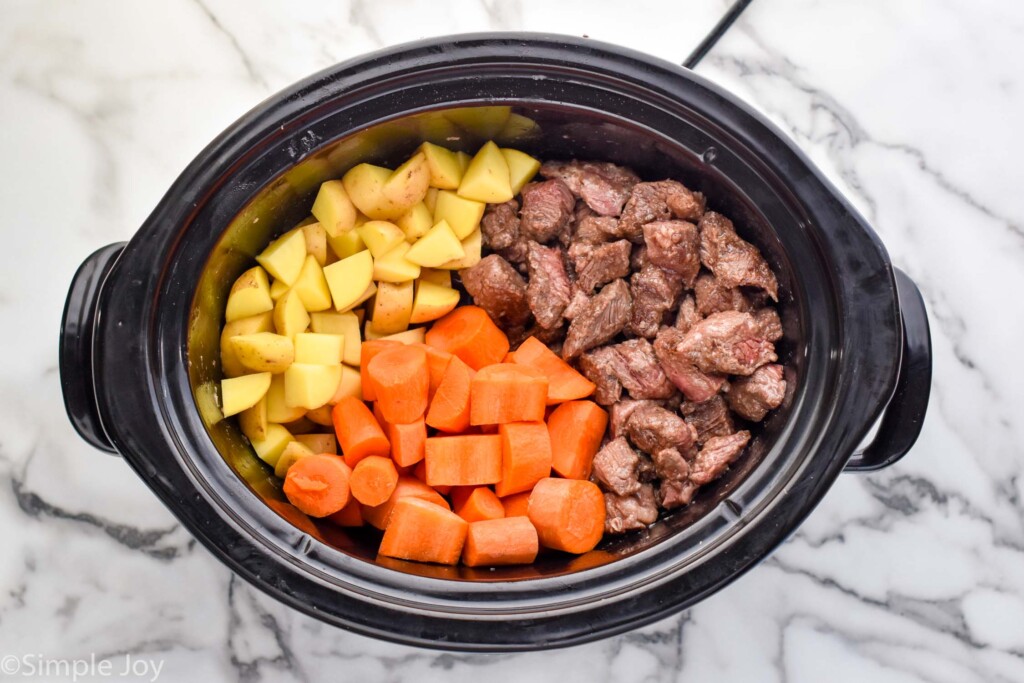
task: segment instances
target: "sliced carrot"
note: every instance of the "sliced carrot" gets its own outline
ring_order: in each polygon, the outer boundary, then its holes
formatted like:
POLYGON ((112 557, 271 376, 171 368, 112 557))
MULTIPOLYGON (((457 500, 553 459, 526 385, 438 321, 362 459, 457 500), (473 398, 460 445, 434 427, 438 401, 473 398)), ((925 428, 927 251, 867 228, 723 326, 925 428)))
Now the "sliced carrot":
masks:
MULTIPOLYGON (((426 484, 426 464, 425 460, 421 460, 415 467, 412 474, 418 480, 426 484)), ((448 495, 455 489, 460 487, 442 486, 440 485, 432 487, 436 492, 442 495, 448 495)), ((461 487, 464 488, 472 488, 470 487, 461 487)))
POLYGON ((351 495, 363 505, 372 506, 380 505, 387 501, 393 492, 397 484, 399 475, 391 459, 379 456, 368 456, 358 462, 352 471, 350 482, 351 495))
POLYGON ((330 521, 340 526, 347 527, 359 527, 364 525, 364 521, 362 515, 362 506, 353 496, 346 505, 339 511, 328 516, 330 521))
POLYGON ((501 498, 501 502, 504 510, 504 517, 528 516, 528 504, 530 492, 526 492, 520 493, 501 498))
POLYGON ((530 490, 540 479, 550 476, 552 458, 550 438, 547 425, 543 422, 519 422, 499 425, 499 432, 502 442, 502 472, 501 479, 495 486, 495 492, 499 497, 530 490))
POLYGON ((427 438, 425 456, 427 484, 431 486, 440 485, 460 486, 493 484, 501 479, 501 441, 499 435, 463 435, 427 438))
POLYGON ((537 531, 541 545, 550 548, 578 554, 586 552, 595 547, 603 535, 606 514, 604 497, 596 484, 587 480, 545 478, 536 484, 529 499, 528 510, 529 519, 537 531))
POLYGON ((453 356, 431 401, 426 417, 426 424, 436 429, 451 433, 462 433, 469 427, 471 382, 476 372, 459 358, 453 356))
POLYGON ((476 306, 469 305, 457 308, 434 323, 425 335, 425 342, 433 347, 456 355, 475 370, 501 361, 510 349, 507 337, 495 324, 484 310, 476 306))
POLYGON ((531 421, 540 421, 544 419, 548 381, 541 372, 527 366, 505 363, 500 363, 480 369, 472 379, 470 397, 470 424, 475 425, 531 421))
POLYGON ((453 496, 453 511, 468 522, 473 522, 488 519, 496 519, 504 517, 504 509, 501 502, 492 490, 485 486, 473 488, 460 504, 456 503, 453 496))
POLYGON ((417 498, 404 498, 396 503, 379 548, 380 555, 402 559, 443 564, 457 564, 460 558, 469 525, 465 520, 443 507, 417 498))
POLYGON ((427 435, 425 421, 421 418, 414 422, 406 424, 389 424, 388 429, 388 436, 391 446, 391 455, 397 467, 410 467, 423 460, 427 435))
POLYGON ((372 507, 364 505, 362 509, 363 516, 367 523, 379 529, 385 529, 392 513, 394 506, 398 501, 409 497, 422 499, 447 508, 449 504, 437 491, 415 478, 400 476, 394 491, 386 502, 381 505, 372 507))
POLYGON ((590 475, 593 459, 604 436, 609 416, 601 407, 591 401, 584 400, 567 402, 560 405, 553 411, 548 419, 548 427, 551 443, 553 470, 563 477, 571 479, 587 479, 590 475))
POLYGON ((543 343, 532 336, 524 341, 513 354, 513 362, 532 367, 542 372, 548 378, 548 390, 546 402, 550 405, 570 400, 580 399, 592 394, 596 388, 594 384, 564 361, 543 343))
POLYGON ((373 387, 368 378, 367 369, 369 362, 378 354, 386 349, 402 346, 402 343, 394 340, 378 339, 376 340, 369 340, 361 342, 360 351, 360 362, 361 388, 362 398, 367 401, 371 401, 376 400, 373 387))
POLYGON ((463 563, 469 567, 491 566, 532 563, 536 558, 539 547, 538 533, 527 517, 513 517, 512 518, 475 521, 469 524, 462 556, 463 563))
POLYGON ((452 354, 435 348, 424 343, 412 344, 424 349, 427 356, 427 362, 430 375, 429 396, 431 400, 441 382, 448 364, 453 356, 452 354))
POLYGON ((354 397, 346 397, 334 406, 332 413, 337 439, 347 464, 352 468, 362 459, 371 455, 388 456, 390 448, 387 438, 380 425, 364 402, 354 397))
POLYGON ((388 435, 391 426, 384 417, 378 402, 373 402, 372 412, 374 417, 377 421, 384 433, 388 435))
POLYGON ((283 486, 283 490, 290 503, 304 513, 312 517, 325 517, 342 509, 350 500, 350 480, 351 470, 340 456, 327 454, 315 454, 302 457, 289 467, 283 486))
POLYGON ((378 406, 386 421, 390 423, 405 424, 413 422, 422 418, 428 405, 429 375, 426 352, 420 347, 401 344, 396 347, 384 349, 375 355, 368 363, 365 370, 378 406))

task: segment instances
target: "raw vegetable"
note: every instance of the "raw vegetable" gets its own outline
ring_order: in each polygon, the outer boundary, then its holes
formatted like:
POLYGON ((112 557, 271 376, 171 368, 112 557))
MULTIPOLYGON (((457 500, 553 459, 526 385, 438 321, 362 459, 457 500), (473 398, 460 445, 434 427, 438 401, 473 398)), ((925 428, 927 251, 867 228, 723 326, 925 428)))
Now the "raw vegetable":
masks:
POLYGON ((340 363, 329 365, 298 363, 292 363, 284 373, 285 399, 285 404, 290 407, 296 407, 308 410, 318 408, 328 403, 336 393, 342 377, 342 367, 340 363))
POLYGON ((460 501, 456 502, 453 494, 453 511, 468 522, 472 522, 490 519, 496 519, 504 517, 504 509, 499 499, 490 488, 482 486, 473 488, 460 501))
POLYGON ((504 517, 528 516, 528 506, 530 491, 516 494, 500 498, 504 511, 504 517))
POLYGON ((361 504, 369 506, 381 505, 389 499, 397 484, 399 476, 394 464, 390 458, 379 456, 368 456, 358 462, 352 471, 350 482, 351 493, 361 504))
POLYGON ((388 422, 404 424, 416 421, 423 417, 428 404, 429 373, 425 351, 420 347, 400 344, 383 350, 377 354, 367 363, 366 374, 377 402, 384 417, 388 422))
POLYGON ((363 508, 363 516, 367 523, 379 529, 383 529, 387 526, 396 503, 400 500, 411 497, 424 500, 447 509, 448 503, 437 491, 416 478, 404 476, 400 476, 394 491, 386 502, 379 506, 363 508))
POLYGON ((312 213, 328 235, 333 236, 339 236, 351 230, 355 224, 356 216, 356 209, 348 195, 341 180, 330 180, 322 183, 312 207, 312 213))
POLYGON ((509 343, 507 337, 495 324, 483 309, 476 306, 461 306, 436 322, 426 334, 426 343, 434 348, 454 354, 475 370, 502 361, 509 349, 509 343))
POLYGON ((538 421, 544 420, 548 381, 540 372, 527 366, 505 363, 498 363, 480 369, 472 379, 470 405, 470 424, 475 425, 538 421))
POLYGON ((262 313, 272 310, 273 304, 270 294, 270 287, 266 271, 259 265, 244 272, 233 284, 228 297, 225 316, 226 322, 230 322, 262 313))
POLYGON ((268 372, 246 375, 234 378, 225 379, 221 381, 222 412, 225 417, 237 414, 253 406, 262 399, 270 387, 272 375, 268 372))
POLYGON ((289 467, 283 486, 284 492, 289 501, 299 510, 312 517, 325 517, 342 509, 348 503, 350 495, 349 485, 351 470, 339 456, 327 454, 313 454, 302 457, 289 467))
POLYGON ((453 433, 461 433, 469 427, 470 409, 470 392, 474 371, 457 356, 451 356, 436 391, 432 396, 426 418, 427 425, 444 432, 453 433))
POLYGON ((234 353, 240 363, 251 371, 279 373, 284 371, 294 361, 294 345, 289 337, 267 332, 258 333, 235 336, 229 339, 234 353))
POLYGON ((292 288, 279 299, 275 306, 273 316, 275 327, 279 335, 292 339, 299 333, 305 331, 308 327, 310 319, 297 290, 292 288))
POLYGON ((463 176, 457 191, 459 197, 487 203, 501 203, 511 200, 514 195, 512 191, 508 163, 498 147, 492 140, 483 145, 471 161, 463 176))
POLYGON ((502 446, 502 457, 501 480, 495 484, 495 493, 502 497, 530 490, 541 479, 550 475, 552 459, 551 444, 547 425, 542 422, 517 422, 499 425, 499 430, 502 446))
POLYGON ((594 548, 603 536, 605 518, 605 506, 604 497, 597 485, 587 480, 545 478, 538 482, 531 493, 528 506, 529 520, 536 529, 540 543, 546 547, 572 553, 581 554, 594 548))
POLYGON ((442 507, 420 499, 408 497, 400 500, 396 503, 379 549, 381 555, 402 559, 443 564, 456 564, 460 559, 469 524, 457 515, 442 507))
POLYGON ((227 377, 235 377, 249 372, 248 368, 241 363, 235 351, 234 345, 231 340, 235 337, 240 336, 273 331, 273 322, 272 311, 226 323, 222 331, 220 342, 221 361, 222 369, 227 377))
POLYGON ((548 391, 546 401, 548 405, 583 398, 592 394, 595 389, 595 385, 574 369, 536 338, 532 336, 521 343, 517 350, 511 354, 513 362, 534 368, 543 373, 548 378, 548 391))
POLYGON ((249 439, 258 457, 272 467, 276 465, 278 459, 288 443, 294 440, 292 435, 283 425, 271 423, 267 425, 266 433, 264 439, 249 439))
POLYGON ((340 510, 328 516, 327 519, 339 526, 346 527, 360 527, 364 525, 364 521, 362 513, 362 506, 354 497, 350 497, 349 502, 340 510))
POLYGON ((397 283, 385 282, 378 282, 373 310, 372 319, 373 328, 380 334, 391 334, 404 331, 408 328, 412 311, 414 288, 412 281, 397 283))
POLYGON ((304 264, 306 255, 305 237, 301 230, 291 230, 272 242, 263 252, 256 257, 257 262, 272 276, 290 286, 296 281, 304 264))
POLYGON ((343 311, 357 304, 366 291, 373 285, 373 259, 369 251, 363 250, 342 259, 324 268, 323 273, 326 278, 335 309, 339 311, 343 311))
POLYGON ((500 437, 496 435, 461 435, 457 436, 429 437, 425 446, 426 477, 430 486, 440 485, 459 486, 493 484, 501 479, 501 446, 500 437))
POLYGON ((359 361, 362 384, 362 398, 367 401, 372 401, 376 400, 374 388, 369 380, 367 372, 369 362, 379 353, 389 348, 397 347, 401 344, 399 341, 379 339, 364 342, 361 347, 361 352, 359 361))
POLYGON ((335 435, 331 434, 303 434, 295 437, 295 440, 306 446, 314 453, 324 453, 337 454, 337 443, 335 435))
POLYGON ((410 323, 414 324, 432 321, 444 316, 456 307, 460 298, 460 292, 449 287, 435 284, 421 279, 415 286, 413 306, 410 317, 410 323))
POLYGON ((363 458, 373 455, 385 456, 389 454, 390 446, 386 436, 372 413, 362 401, 349 396, 336 404, 332 412, 337 439, 347 464, 352 468, 363 458))
POLYGON ((274 466, 274 472, 277 477, 284 479, 289 468, 296 462, 303 457, 314 454, 314 451, 304 444, 296 440, 287 443, 274 466))
POLYGON ((388 437, 391 447, 391 455, 396 465, 400 467, 409 467, 422 461, 425 455, 425 444, 427 436, 425 421, 421 418, 413 422, 405 424, 389 424, 388 437))
POLYGON ((471 567, 523 564, 532 563, 536 558, 539 548, 538 533, 528 518, 520 516, 500 519, 476 521, 469 524, 462 555, 462 563, 471 567))
POLYGON ((587 479, 590 475, 593 459, 604 436, 608 420, 607 413, 599 406, 591 401, 581 400, 561 404, 552 412, 548 419, 548 428, 551 440, 552 466, 555 472, 568 479, 587 479))

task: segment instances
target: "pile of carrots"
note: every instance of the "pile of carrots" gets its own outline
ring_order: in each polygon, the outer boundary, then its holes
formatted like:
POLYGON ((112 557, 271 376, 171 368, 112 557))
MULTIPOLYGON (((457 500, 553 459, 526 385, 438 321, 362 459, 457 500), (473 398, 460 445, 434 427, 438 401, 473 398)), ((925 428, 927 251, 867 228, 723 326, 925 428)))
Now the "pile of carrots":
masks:
POLYGON ((532 336, 511 353, 508 339, 481 308, 463 305, 433 324, 421 345, 382 340, 364 341, 361 350, 362 400, 350 396, 335 405, 331 415, 342 455, 320 454, 301 457, 287 471, 283 489, 290 502, 306 514, 345 526, 371 525, 384 531, 379 551, 383 556, 425 562, 490 566, 533 562, 541 547, 572 553, 589 552, 601 539, 606 517, 601 490, 587 478, 607 425, 607 413, 595 403, 586 399, 596 387, 532 336))

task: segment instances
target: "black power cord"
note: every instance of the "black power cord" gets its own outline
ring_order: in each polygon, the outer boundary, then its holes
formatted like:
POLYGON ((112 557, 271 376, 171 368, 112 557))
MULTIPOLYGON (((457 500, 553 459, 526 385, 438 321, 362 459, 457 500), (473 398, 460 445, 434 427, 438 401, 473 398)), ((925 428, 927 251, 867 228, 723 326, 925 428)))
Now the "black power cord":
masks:
POLYGON ((695 49, 690 54, 682 64, 687 68, 693 70, 727 31, 740 15, 753 0, 737 0, 695 49))

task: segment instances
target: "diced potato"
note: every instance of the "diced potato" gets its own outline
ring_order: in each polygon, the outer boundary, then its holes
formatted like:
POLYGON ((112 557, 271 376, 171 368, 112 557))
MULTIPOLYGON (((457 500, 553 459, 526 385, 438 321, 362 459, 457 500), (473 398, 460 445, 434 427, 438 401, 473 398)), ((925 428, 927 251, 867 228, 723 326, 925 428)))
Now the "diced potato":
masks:
POLYGON ((511 112, 511 107, 504 105, 493 105, 489 106, 480 106, 462 107, 448 110, 444 112, 445 116, 466 130, 483 139, 490 139, 503 129, 507 122, 511 112))
POLYGON ((288 338, 294 338, 296 334, 305 331, 308 327, 310 320, 309 316, 303 305, 298 291, 294 287, 279 299, 274 310, 274 323, 278 334, 288 338))
POLYGON ((331 252, 333 252, 338 259, 344 259, 366 249, 366 245, 356 230, 352 230, 337 237, 327 236, 327 241, 331 252))
POLYGON ((294 440, 292 434, 280 424, 267 424, 266 438, 262 439, 249 439, 258 457, 272 467, 275 466, 287 444, 294 440))
POLYGON ((266 438, 266 434, 268 421, 267 416, 267 403, 265 395, 253 406, 243 411, 239 415, 239 425, 241 430, 250 440, 266 438))
POLYGON ((379 283, 374 304, 372 319, 373 327, 378 333, 389 334, 405 331, 408 327, 412 308, 414 288, 413 281, 401 283, 393 283, 383 282, 379 283))
POLYGON ((321 184, 312 208, 312 213, 322 226, 325 232, 333 236, 338 236, 354 228, 356 213, 355 206, 341 180, 330 180, 321 184))
POLYGON ((405 234, 396 224, 386 221, 374 220, 366 223, 355 229, 375 259, 383 255, 405 240, 405 234))
POLYGON ((291 423, 305 416, 305 410, 301 408, 288 406, 285 401, 285 383, 283 374, 278 374, 273 377, 271 385, 266 395, 267 411, 267 420, 272 423, 291 423))
POLYGON ((270 287, 270 293, 271 299, 275 302, 279 300, 291 288, 281 280, 274 280, 270 287))
POLYGON ((294 436, 296 441, 308 447, 313 453, 320 454, 324 453, 337 454, 338 451, 336 438, 334 434, 318 434, 307 434, 294 436))
POLYGON ((283 450, 274 466, 274 470, 275 476, 283 479, 286 475, 289 467, 303 457, 314 454, 314 451, 305 444, 297 440, 299 436, 294 436, 296 440, 288 442, 283 450))
POLYGON ((397 341, 405 344, 420 343, 424 343, 426 328, 424 327, 411 328, 399 333, 389 334, 383 335, 378 333, 373 329, 372 322, 366 324, 366 337, 368 340, 373 339, 379 339, 397 341))
POLYGON ((311 331, 318 334, 328 334, 342 336, 344 340, 342 361, 350 365, 358 366, 360 362, 361 347, 360 320, 354 312, 347 312, 341 313, 332 312, 328 313, 311 313, 311 331))
POLYGON ((449 270, 445 270, 428 268, 422 268, 419 279, 421 282, 426 281, 442 287, 451 288, 451 274, 449 270))
POLYGON ((328 253, 326 232, 319 222, 302 226, 302 230, 306 241, 306 247, 307 255, 312 255, 321 267, 326 264, 328 253))
POLYGON ((305 218, 295 225, 295 228, 302 228, 308 225, 310 225, 318 222, 314 215, 310 215, 305 218))
POLYGON ((467 153, 459 150, 456 154, 459 164, 463 174, 464 175, 470 164, 472 157, 467 153))
POLYGON ((403 231, 407 242, 412 243, 424 235, 432 226, 434 222, 432 212, 423 201, 416 204, 400 217, 396 221, 396 225, 403 231))
POLYGON ((461 242, 465 253, 463 257, 443 264, 438 268, 450 270, 457 270, 471 267, 477 264, 481 259, 482 245, 482 237, 480 229, 477 229, 461 242))
POLYGON ((299 276, 305 261, 306 254, 305 237, 301 229, 293 229, 272 242, 263 252, 256 257, 257 262, 261 265, 275 278, 283 281, 286 285, 291 286, 299 276))
POLYGON ((234 337, 264 332, 273 332, 273 317, 271 311, 257 315, 229 322, 222 328, 220 344, 222 372, 228 377, 233 377, 245 374, 251 371, 241 363, 230 340, 234 337))
POLYGON ((445 315, 457 306, 460 298, 460 293, 456 290, 429 282, 421 279, 417 283, 410 323, 423 323, 435 320, 445 315))
POLYGON ((390 201, 396 206, 401 208, 402 212, 422 201, 430 184, 431 176, 430 167, 425 155, 419 151, 396 169, 386 183, 383 189, 384 197, 390 201))
MULTIPOLYGON (((385 190, 393 175, 391 170, 379 166, 363 163, 352 168, 343 177, 344 186, 354 204, 363 214, 372 219, 392 220, 398 217, 414 204, 423 199, 422 195, 414 197, 406 203, 398 203, 391 198, 398 195, 407 188, 393 186, 386 195, 385 190)), ((427 182, 429 182, 429 169, 427 169, 427 182)))
POLYGON ((377 287, 376 283, 371 281, 369 285, 353 304, 342 312, 351 311, 355 313, 358 317, 364 315, 363 310, 357 308, 376 295, 377 287))
POLYGON ((410 249, 409 242, 402 241, 389 252, 374 260, 374 268, 373 277, 375 281, 396 282, 402 282, 416 279, 421 271, 421 267, 417 264, 407 260, 406 256, 410 249))
POLYGON ((333 426, 332 410, 332 406, 329 404, 313 410, 311 410, 306 412, 306 418, 318 425, 325 426, 333 426))
POLYGON ((255 266, 242 274, 233 284, 228 297, 226 308, 226 321, 230 322, 269 311, 273 309, 273 301, 270 294, 270 287, 266 271, 261 266, 255 266))
POLYGON ((253 371, 279 373, 284 371, 294 360, 294 345, 289 337, 267 332, 260 332, 231 337, 230 342, 238 359, 242 365, 253 371))
POLYGON ((334 394, 328 402, 332 406, 348 396, 362 400, 361 381, 361 376, 360 371, 352 367, 345 365, 341 365, 341 378, 334 394))
POLYGON ((292 287, 298 295, 304 309, 308 312, 323 311, 332 308, 332 298, 322 268, 313 255, 307 255, 306 262, 300 275, 292 287))
POLYGON ((264 397, 270 385, 272 374, 267 372, 225 379, 221 381, 221 404, 224 417, 228 417, 239 413, 253 406, 264 397))
POLYGON ((465 253, 460 241, 446 220, 442 219, 414 244, 410 247, 405 255, 406 259, 421 266, 430 267, 436 267, 453 260, 464 257, 465 253))
POLYGON ((419 149, 425 156, 430 170, 430 187, 442 189, 457 189, 461 180, 463 171, 456 153, 443 147, 425 141, 419 149))
POLYGON ((290 407, 298 407, 309 410, 323 406, 333 397, 337 389, 341 378, 342 368, 340 362, 333 365, 324 365, 301 363, 294 363, 284 372, 285 388, 285 404, 290 407))
POLYGON ((328 365, 342 362, 344 339, 342 335, 317 333, 301 333, 296 335, 294 342, 295 346, 295 363, 328 365))
POLYGON ((324 268, 324 274, 327 280, 334 305, 337 310, 344 310, 356 304, 360 297, 372 283, 373 267, 373 260, 369 251, 361 251, 324 268))
POLYGON ((501 152, 508 166, 510 179, 511 189, 514 195, 519 193, 525 185, 534 177, 541 167, 540 161, 516 149, 502 148, 501 152))
POLYGON ((454 192, 443 190, 438 192, 434 213, 434 222, 446 221, 459 239, 464 239, 471 233, 478 228, 486 207, 485 203, 461 197, 454 192))
POLYGON ((436 188, 429 188, 424 198, 423 203, 432 214, 435 212, 436 200, 439 190, 436 188))
POLYGON ((503 203, 515 197, 511 187, 509 167, 503 154, 493 141, 489 141, 477 152, 464 174, 457 193, 461 197, 486 203, 503 203))

